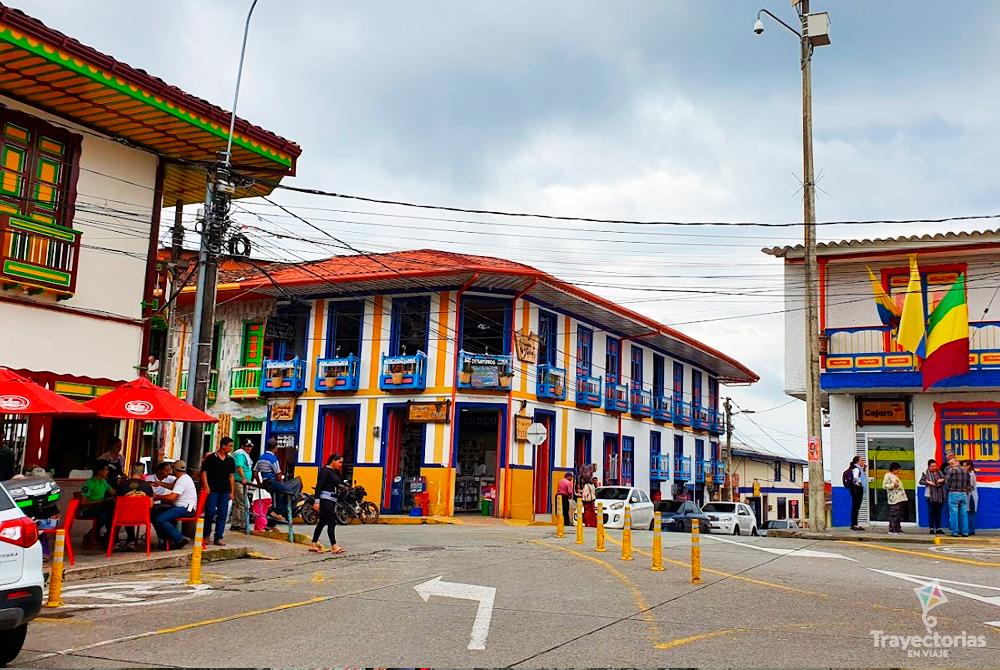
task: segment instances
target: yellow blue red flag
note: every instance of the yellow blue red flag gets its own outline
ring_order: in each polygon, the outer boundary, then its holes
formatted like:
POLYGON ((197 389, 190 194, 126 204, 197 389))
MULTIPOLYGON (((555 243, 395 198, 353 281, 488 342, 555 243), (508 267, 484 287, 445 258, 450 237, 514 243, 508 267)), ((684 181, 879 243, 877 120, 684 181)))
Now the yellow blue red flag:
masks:
POLYGON ((881 282, 872 271, 870 267, 867 268, 871 283, 878 314, 880 319, 885 326, 895 329, 898 325, 901 315, 898 308, 886 292, 881 282))

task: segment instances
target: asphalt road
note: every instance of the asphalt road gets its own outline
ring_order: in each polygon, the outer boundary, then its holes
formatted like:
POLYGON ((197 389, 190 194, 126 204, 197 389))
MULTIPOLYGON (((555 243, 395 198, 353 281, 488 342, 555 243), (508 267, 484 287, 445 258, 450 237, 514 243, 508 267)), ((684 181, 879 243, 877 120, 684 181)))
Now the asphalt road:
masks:
POLYGON ((689 535, 665 534, 665 571, 650 571, 651 532, 634 532, 635 560, 620 560, 619 532, 608 532, 607 553, 596 554, 591 530, 584 545, 576 545, 572 528, 562 540, 547 527, 375 526, 345 528, 339 538, 350 552, 338 557, 309 554, 276 560, 242 560, 206 565, 204 588, 186 587, 186 571, 176 570, 70 584, 63 600, 75 606, 51 612, 30 627, 26 648, 14 666, 47 668, 188 666, 205 667, 319 666, 578 667, 609 666, 1000 666, 1000 543, 982 542, 932 547, 927 545, 820 542, 789 539, 702 537, 703 583, 690 584, 689 535), (916 589, 936 578, 945 598, 925 619, 916 589), (485 649, 470 649, 474 629, 485 636, 485 649), (883 631, 879 647, 872 631, 883 631))

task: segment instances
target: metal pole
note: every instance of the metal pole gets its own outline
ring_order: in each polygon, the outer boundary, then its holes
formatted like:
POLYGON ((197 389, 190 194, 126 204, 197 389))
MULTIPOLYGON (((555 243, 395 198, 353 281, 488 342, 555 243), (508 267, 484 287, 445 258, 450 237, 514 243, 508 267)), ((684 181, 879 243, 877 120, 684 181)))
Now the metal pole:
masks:
POLYGON ((231 155, 237 107, 240 89, 241 79, 250 22, 252 14, 256 6, 258 0, 253 0, 246 18, 241 49, 231 115, 228 138, 224 161, 226 166, 231 166, 231 155))
POLYGON ((805 255, 804 259, 806 364, 807 436, 818 444, 818 460, 809 460, 809 477, 810 527, 818 531, 825 530, 825 478, 822 447, 821 399, 819 365, 819 331, 816 278, 817 273, 815 200, 815 185, 813 161, 812 128, 811 50, 807 27, 807 16, 809 12, 809 0, 801 0, 799 4, 801 23, 802 118, 804 191, 804 239, 805 255))

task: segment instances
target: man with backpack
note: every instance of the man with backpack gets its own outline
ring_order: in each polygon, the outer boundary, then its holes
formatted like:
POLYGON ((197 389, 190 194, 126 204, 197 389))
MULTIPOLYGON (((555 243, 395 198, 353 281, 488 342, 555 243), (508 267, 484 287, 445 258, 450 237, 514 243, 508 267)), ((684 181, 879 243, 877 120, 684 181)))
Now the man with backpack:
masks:
POLYGON ((865 465, 860 456, 855 456, 852 460, 850 466, 842 473, 842 482, 844 487, 849 491, 851 498, 851 530, 860 531, 865 530, 859 524, 858 517, 863 500, 866 481, 865 465))

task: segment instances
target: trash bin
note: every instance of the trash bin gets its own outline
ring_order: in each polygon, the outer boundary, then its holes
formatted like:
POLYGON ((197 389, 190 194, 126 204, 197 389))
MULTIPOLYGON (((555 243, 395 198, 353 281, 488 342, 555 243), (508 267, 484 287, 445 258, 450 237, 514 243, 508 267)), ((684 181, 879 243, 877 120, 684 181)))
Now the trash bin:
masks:
POLYGON ((425 491, 420 493, 416 493, 414 496, 414 509, 419 509, 422 516, 428 516, 429 510, 429 493, 425 491))
POLYGON ((489 499, 483 499, 481 502, 481 516, 492 516, 493 512, 493 501, 489 499))

